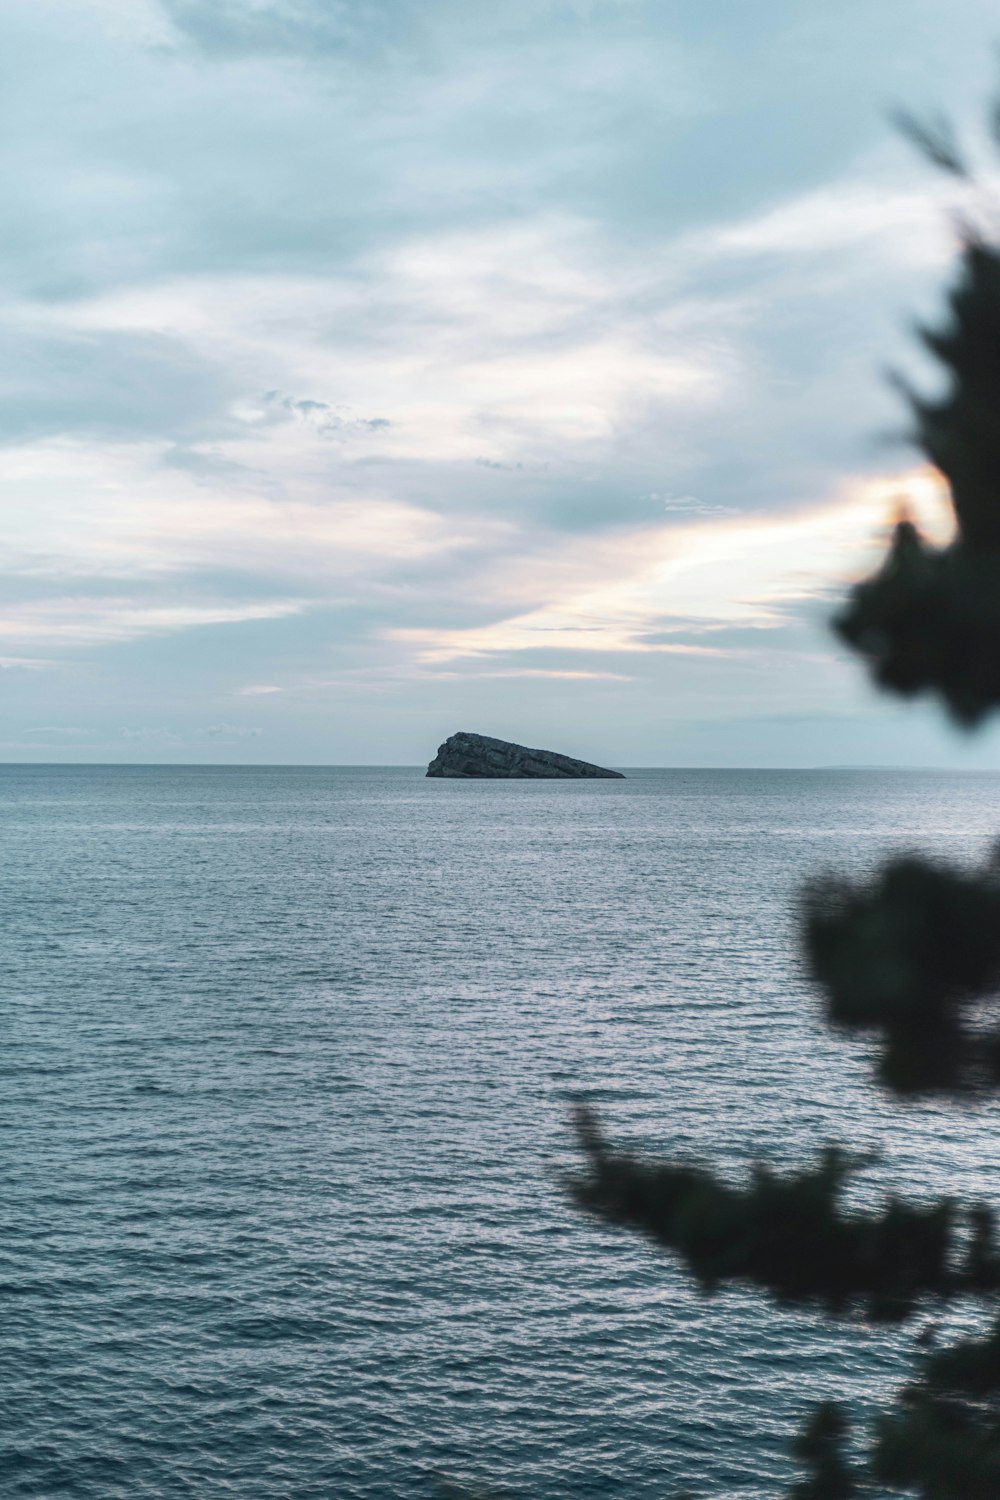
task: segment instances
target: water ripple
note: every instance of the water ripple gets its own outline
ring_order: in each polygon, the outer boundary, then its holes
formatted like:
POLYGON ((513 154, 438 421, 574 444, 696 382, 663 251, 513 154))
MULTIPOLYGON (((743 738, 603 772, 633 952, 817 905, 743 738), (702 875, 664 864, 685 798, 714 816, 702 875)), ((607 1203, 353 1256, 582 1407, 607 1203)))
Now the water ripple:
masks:
POLYGON ((840 773, 648 773, 605 784, 446 783, 406 771, 4 767, 2 904, 4 1192, 0 1201, 0 1288, 4 1301, 0 1462, 7 1495, 135 1500, 385 1500, 434 1494, 433 1475, 447 1474, 521 1498, 662 1497, 683 1483, 716 1500, 769 1496, 790 1477, 786 1436, 817 1393, 869 1403, 908 1373, 913 1334, 770 1308, 738 1290, 705 1301, 649 1246, 578 1216, 563 1199, 558 1176, 571 1161, 566 1102, 585 1093, 619 1138, 740 1169, 752 1155, 800 1163, 827 1137, 883 1154, 866 1194, 893 1180, 912 1193, 997 1193, 994 1108, 895 1107, 868 1089, 865 1045, 837 1043, 819 1028, 794 955, 789 905, 801 877, 826 864, 868 868, 887 844, 978 854, 1000 818, 1000 778, 840 773))

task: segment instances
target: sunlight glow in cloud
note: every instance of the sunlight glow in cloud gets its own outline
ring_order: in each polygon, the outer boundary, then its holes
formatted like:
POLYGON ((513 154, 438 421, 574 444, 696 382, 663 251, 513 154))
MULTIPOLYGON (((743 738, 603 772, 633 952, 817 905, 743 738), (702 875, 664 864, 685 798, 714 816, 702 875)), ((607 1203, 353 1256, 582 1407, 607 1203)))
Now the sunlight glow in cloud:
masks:
POLYGON ((786 606, 826 595, 870 564, 894 511, 904 506, 939 541, 950 529, 946 490, 934 472, 921 467, 889 479, 853 481, 836 501, 785 516, 726 519, 679 528, 666 525, 637 532, 611 551, 591 543, 577 548, 576 568, 561 593, 537 608, 476 629, 407 629, 387 631, 390 638, 417 648, 417 659, 429 663, 543 649, 619 653, 658 653, 717 656, 728 652, 705 643, 650 639, 665 631, 699 634, 707 629, 736 625, 765 629, 781 622, 786 606), (582 581, 589 562, 592 578, 582 581), (609 573, 611 557, 619 566, 609 573))

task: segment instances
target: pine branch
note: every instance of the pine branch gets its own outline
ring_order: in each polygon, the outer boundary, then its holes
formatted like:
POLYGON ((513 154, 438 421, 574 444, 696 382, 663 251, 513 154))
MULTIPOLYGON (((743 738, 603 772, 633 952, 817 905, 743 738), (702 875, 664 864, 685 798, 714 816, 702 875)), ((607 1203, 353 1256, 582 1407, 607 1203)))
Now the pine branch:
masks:
POLYGON ((970 237, 963 252, 961 275, 949 298, 950 318, 942 330, 921 330, 921 338, 946 369, 949 387, 937 402, 923 398, 898 381, 912 410, 916 444, 948 481, 958 529, 958 540, 942 550, 931 547, 908 521, 897 526, 887 558, 876 574, 853 589, 833 628, 865 658, 878 685, 908 697, 925 691, 938 694, 957 723, 972 728, 1000 704, 1000 249, 970 237))
POLYGON ((782 1178, 764 1163, 754 1164, 748 1186, 735 1188, 700 1166, 648 1159, 609 1149, 592 1112, 580 1108, 577 1117, 578 1136, 587 1158, 587 1172, 569 1180, 574 1201, 607 1221, 641 1231, 676 1254, 703 1292, 711 1293, 725 1283, 742 1282, 763 1288, 785 1304, 817 1303, 832 1315, 858 1308, 876 1320, 899 1321, 911 1314, 920 1298, 990 1290, 1000 1286, 1000 1265, 990 1211, 979 1206, 960 1215, 949 1198, 918 1207, 891 1196, 879 1214, 847 1214, 841 1207, 842 1189, 857 1165, 836 1148, 827 1148, 816 1168, 782 1178))
POLYGON ((857 1473, 844 1455, 844 1446, 850 1425, 841 1406, 833 1402, 826 1402, 819 1405, 792 1444, 792 1452, 807 1468, 807 1477, 794 1485, 787 1500, 850 1500, 858 1494, 857 1473))
POLYGON ((890 117, 897 130, 938 168, 960 178, 967 179, 970 175, 962 157, 951 124, 946 118, 926 119, 904 109, 896 109, 890 117))
POLYGON ((884 1046, 878 1070, 882 1081, 898 1093, 995 1087, 1000 1081, 1000 1031, 975 1033, 968 1025, 972 1003, 1000 985, 1000 870, 995 863, 971 872, 918 856, 895 857, 867 882, 854 883, 831 876, 811 882, 803 900, 803 944, 812 975, 824 989, 828 1022, 844 1028, 880 1030, 884 1046))

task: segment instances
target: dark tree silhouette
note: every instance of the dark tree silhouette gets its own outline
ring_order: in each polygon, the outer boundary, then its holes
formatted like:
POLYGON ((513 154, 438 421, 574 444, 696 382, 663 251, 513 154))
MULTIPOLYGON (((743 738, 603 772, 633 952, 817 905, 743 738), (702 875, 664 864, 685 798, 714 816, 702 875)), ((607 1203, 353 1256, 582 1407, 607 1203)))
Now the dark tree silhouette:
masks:
MULTIPOLYGON (((736 1280, 784 1303, 817 1305, 833 1317, 855 1307, 885 1321, 909 1318, 924 1297, 995 1296, 1000 1289, 1000 1259, 990 1206, 943 1201, 918 1209, 892 1197, 876 1214, 849 1213, 839 1203, 845 1177, 859 1166, 830 1146, 816 1167, 785 1178, 758 1163, 744 1189, 733 1188, 702 1167, 647 1159, 612 1148, 592 1112, 580 1110, 576 1127, 586 1163, 569 1185, 577 1203, 605 1219, 644 1233, 674 1254, 704 1292, 736 1280)), ((881 689, 906 696, 935 694, 956 724, 971 730, 1000 706, 1000 245, 988 231, 963 222, 960 269, 942 328, 918 331, 948 378, 942 396, 928 400, 898 380, 913 418, 912 440, 948 483, 956 526, 953 542, 932 546, 908 518, 898 522, 883 566, 853 589, 833 628, 862 657, 881 689)), ((880 1043, 875 1083, 900 1097, 931 1093, 952 1097, 1000 1089, 1000 860, 965 870, 915 855, 893 858, 867 882, 828 877, 810 884, 802 899, 802 944, 830 1026, 875 1032, 880 1043)), ((846 1456, 847 1418, 836 1403, 818 1407, 792 1446, 805 1475, 789 1494, 796 1500, 839 1500, 900 1490, 932 1500, 997 1500, 1000 1495, 1000 1319, 989 1336, 935 1353, 889 1411, 875 1416, 864 1459, 846 1456)), ((902 127, 936 166, 975 185, 948 127, 901 118, 902 127)), ((990 123, 1000 149, 1000 103, 990 123)))

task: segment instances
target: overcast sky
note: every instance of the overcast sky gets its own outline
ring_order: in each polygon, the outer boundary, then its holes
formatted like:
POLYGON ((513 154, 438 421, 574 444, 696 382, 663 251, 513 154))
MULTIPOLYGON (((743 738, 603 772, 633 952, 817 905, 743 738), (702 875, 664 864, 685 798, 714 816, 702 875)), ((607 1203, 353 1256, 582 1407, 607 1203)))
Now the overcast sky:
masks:
POLYGON ((6 8, 0 29, 3 337, 0 344, 3 581, 0 585, 0 758, 11 760, 422 763, 450 731, 469 728, 620 765, 1000 764, 996 734, 962 741, 929 709, 882 704, 824 626, 843 582, 872 564, 900 494, 938 527, 944 514, 936 483, 898 436, 905 422, 883 372, 915 361, 910 327, 938 309, 954 253, 945 189, 886 123, 892 105, 944 111, 975 133, 993 82, 998 12, 986 0, 447 0, 38 0, 6 8))

